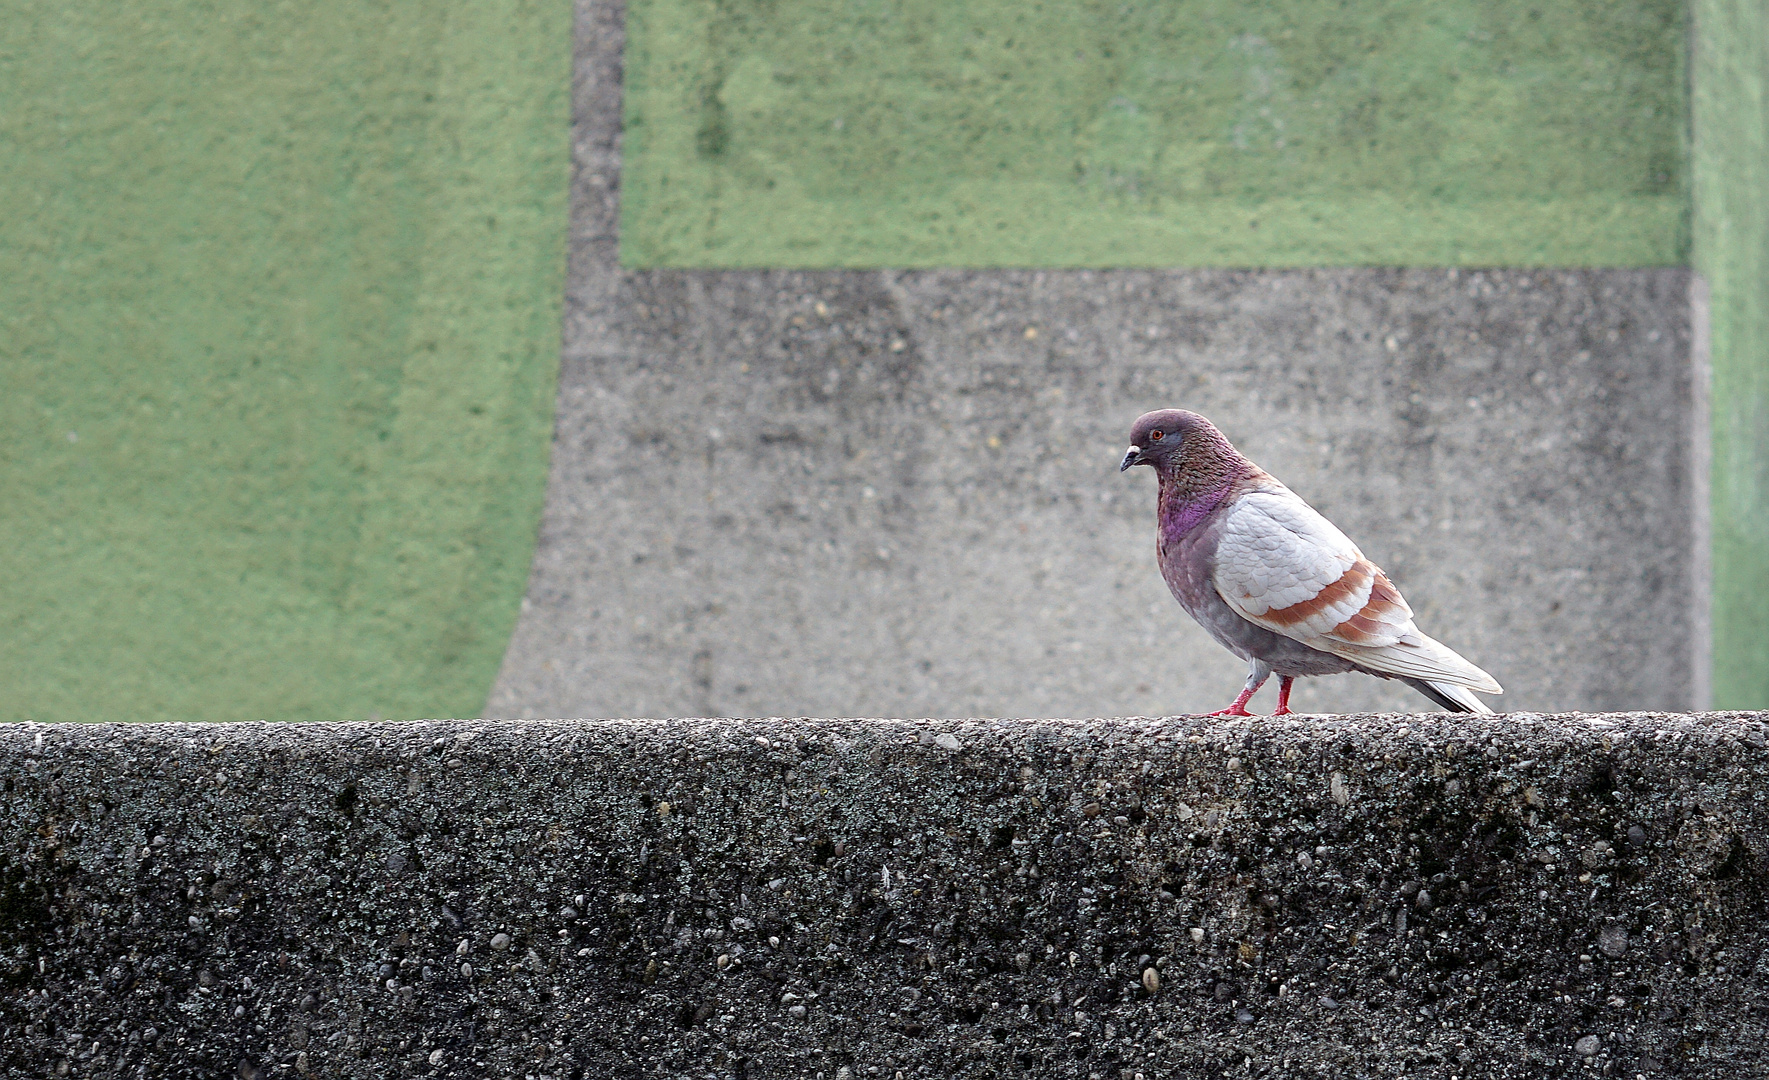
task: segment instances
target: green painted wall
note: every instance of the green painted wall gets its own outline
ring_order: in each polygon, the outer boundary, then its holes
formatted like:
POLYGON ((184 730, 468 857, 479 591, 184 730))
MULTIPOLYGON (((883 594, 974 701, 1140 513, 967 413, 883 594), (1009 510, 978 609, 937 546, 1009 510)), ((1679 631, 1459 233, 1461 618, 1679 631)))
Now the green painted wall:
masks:
POLYGON ((1697 41, 1694 80, 1695 265, 1709 280, 1712 371, 1713 702, 1720 708, 1769 708, 1769 103, 1764 99, 1769 72, 1769 14, 1760 0, 1696 0, 1697 41))
POLYGON ((1679 0, 1395 0, 1350 4, 1329 0, 1194 0, 1150 5, 1098 0, 630 0, 621 259, 630 266, 1249 265, 1395 264, 1580 265, 1674 264, 1687 259, 1683 5, 1679 0))
POLYGON ((568 175, 569 3, 509 0, 459 5, 332 0, 292 5, 160 0, 14 0, 0 25, 0 493, 0 719, 294 719, 475 714, 497 669, 524 588, 544 486, 557 359, 568 175))

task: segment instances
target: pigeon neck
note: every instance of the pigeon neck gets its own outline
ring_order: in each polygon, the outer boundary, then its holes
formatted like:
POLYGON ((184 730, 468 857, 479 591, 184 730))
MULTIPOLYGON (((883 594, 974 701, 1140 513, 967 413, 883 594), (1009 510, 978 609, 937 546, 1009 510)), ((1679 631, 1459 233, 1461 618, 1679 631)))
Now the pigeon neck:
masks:
POLYGON ((1164 481, 1161 486, 1159 513, 1159 525, 1164 536, 1173 539, 1184 535, 1196 527, 1225 501, 1234 482, 1234 478, 1222 478, 1213 486, 1201 491, 1173 480, 1164 481))
POLYGON ((1226 453, 1209 454, 1202 459, 1179 463, 1180 467, 1161 474, 1158 516, 1163 536, 1176 538, 1190 532, 1227 500, 1236 487, 1258 472, 1256 467, 1229 448, 1226 453))

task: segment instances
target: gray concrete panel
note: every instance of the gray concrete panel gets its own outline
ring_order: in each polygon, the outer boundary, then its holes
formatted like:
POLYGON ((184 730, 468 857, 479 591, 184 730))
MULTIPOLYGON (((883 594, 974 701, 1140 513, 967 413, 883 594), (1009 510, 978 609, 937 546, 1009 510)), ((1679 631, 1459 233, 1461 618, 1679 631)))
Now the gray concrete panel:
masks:
POLYGON ((529 1077, 572 1080, 1216 1077, 1222 1075, 1513 1078, 1660 1075, 1731 1080, 1769 1071, 1762 914, 1769 860, 1769 760, 1763 715, 1514 717, 1484 722, 1368 715, 1241 722, 659 721, 265 725, 0 725, 0 1074, 9 1077, 529 1077))
MULTIPOLYGON (((639 272, 617 266, 619 8, 583 9, 577 107, 579 169, 553 474, 529 594, 487 711, 493 715, 1084 715, 1194 711, 1226 705, 1245 673, 1168 599, 1154 567, 1152 477, 1114 473, 1130 421, 1146 409, 1176 405, 1209 414, 1244 450, 1342 526, 1405 592, 1424 628, 1493 673, 1510 689, 1497 708, 1671 708, 1694 702, 1695 517, 1688 273, 1681 270, 943 271, 639 272)), ((1406 688, 1345 675, 1301 686, 1301 709, 1427 708, 1406 688)))

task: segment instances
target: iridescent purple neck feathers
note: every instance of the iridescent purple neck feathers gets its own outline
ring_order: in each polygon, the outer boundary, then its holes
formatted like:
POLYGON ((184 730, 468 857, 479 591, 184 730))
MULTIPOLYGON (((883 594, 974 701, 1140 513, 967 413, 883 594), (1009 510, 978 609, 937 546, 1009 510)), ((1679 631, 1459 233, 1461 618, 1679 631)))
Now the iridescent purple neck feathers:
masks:
POLYGON ((1159 478, 1158 521, 1163 538, 1172 540, 1189 533, 1225 503, 1256 481, 1262 474, 1258 467, 1238 452, 1214 426, 1199 417, 1196 426, 1187 433, 1177 453, 1158 463, 1156 470, 1159 478))
POLYGON ((1227 499, 1234 482, 1230 480, 1207 492, 1181 492, 1176 485, 1162 484, 1158 507, 1158 526, 1164 540, 1176 541, 1195 528, 1227 499))

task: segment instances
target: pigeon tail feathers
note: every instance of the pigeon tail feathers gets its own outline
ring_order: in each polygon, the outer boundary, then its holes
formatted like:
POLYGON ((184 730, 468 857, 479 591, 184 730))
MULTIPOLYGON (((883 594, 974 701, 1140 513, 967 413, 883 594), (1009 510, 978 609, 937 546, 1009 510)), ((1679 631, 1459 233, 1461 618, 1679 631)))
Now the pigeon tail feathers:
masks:
POLYGON ((1372 647, 1321 640, 1309 643, 1315 647, 1356 663, 1374 673, 1393 677, 1412 678, 1466 688, 1484 693, 1501 694, 1504 689, 1490 674, 1474 665, 1451 649, 1415 628, 1395 644, 1372 647))
POLYGON ((1404 682, 1447 711, 1491 716, 1493 711, 1482 702, 1467 688, 1447 683, 1420 679, 1406 678, 1404 682))

